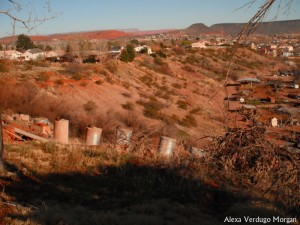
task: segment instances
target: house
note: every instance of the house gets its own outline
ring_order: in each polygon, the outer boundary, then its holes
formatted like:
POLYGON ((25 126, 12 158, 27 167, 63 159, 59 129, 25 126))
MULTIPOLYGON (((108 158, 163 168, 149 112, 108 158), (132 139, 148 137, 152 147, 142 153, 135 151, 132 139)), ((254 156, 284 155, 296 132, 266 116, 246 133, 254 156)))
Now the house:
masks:
POLYGON ((248 77, 250 78, 242 78, 237 80, 238 83, 245 85, 250 84, 251 88, 253 87, 253 83, 258 83, 262 82, 257 78, 254 78, 248 77))
POLYGON ((23 55, 24 54, 20 52, 15 50, 8 50, 4 51, 0 51, 0 59, 6 59, 15 60, 22 59, 23 55))
POLYGON ((277 45, 275 44, 271 44, 270 47, 272 50, 276 50, 277 49, 277 45))
POLYGON ((285 45, 283 46, 278 47, 281 49, 283 49, 289 52, 293 52, 294 51, 294 47, 293 46, 285 45))
POLYGON ((45 52, 44 56, 46 57, 44 58, 54 57, 58 57, 63 55, 65 53, 63 51, 53 50, 45 52))
POLYGON ((210 42, 203 40, 201 41, 199 41, 195 43, 192 43, 192 48, 207 48, 210 44, 210 42))
POLYGON ((250 46, 251 49, 256 51, 257 49, 257 47, 255 43, 251 43, 251 48, 250 46))
POLYGON ((71 63, 76 62, 78 63, 80 60, 79 61, 78 56, 70 54, 71 53, 68 53, 62 56, 57 58, 57 61, 62 63, 65 62, 71 63))
POLYGON ((122 45, 122 47, 118 47, 112 46, 107 53, 109 57, 114 58, 118 58, 121 54, 121 53, 124 48, 122 45))
POLYGON ((153 53, 151 47, 144 45, 143 46, 139 46, 134 48, 135 52, 140 53, 143 51, 141 50, 147 49, 147 54, 152 54, 153 53))
POLYGON ((285 51, 283 52, 282 53, 282 57, 286 58, 289 57, 293 57, 294 55, 294 53, 293 52, 285 51))
POLYGON ((44 59, 45 58, 45 54, 46 54, 43 50, 36 48, 32 49, 28 49, 23 55, 25 57, 25 61, 34 60, 40 59, 44 59))
POLYGON ((44 54, 45 58, 44 57, 45 61, 52 62, 58 62, 60 61, 60 57, 64 55, 64 51, 54 50, 53 51, 49 51, 45 52, 45 56, 44 54))

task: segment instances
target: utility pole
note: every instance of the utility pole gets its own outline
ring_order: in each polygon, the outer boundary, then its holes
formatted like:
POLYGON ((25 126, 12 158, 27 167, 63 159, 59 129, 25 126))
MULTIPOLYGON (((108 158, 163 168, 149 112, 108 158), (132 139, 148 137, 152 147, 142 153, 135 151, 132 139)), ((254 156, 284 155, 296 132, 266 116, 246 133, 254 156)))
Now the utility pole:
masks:
POLYGON ((12 46, 13 50, 16 50, 15 37, 15 33, 16 23, 16 19, 13 19, 13 25, 12 23, 13 27, 12 40, 12 46))

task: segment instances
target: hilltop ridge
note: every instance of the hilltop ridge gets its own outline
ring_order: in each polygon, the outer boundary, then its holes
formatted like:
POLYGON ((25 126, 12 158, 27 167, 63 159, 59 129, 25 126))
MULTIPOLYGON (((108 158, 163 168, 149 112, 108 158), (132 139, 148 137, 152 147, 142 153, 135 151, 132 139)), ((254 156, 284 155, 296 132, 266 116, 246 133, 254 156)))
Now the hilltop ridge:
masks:
MULTIPOLYGON (((216 34, 220 34, 222 33, 228 35, 237 35, 242 29, 246 24, 247 23, 225 23, 215 24, 209 27, 202 23, 195 23, 188 27, 182 30, 187 34, 191 35, 195 35, 216 34)), ((282 34, 299 33, 300 31, 300 20, 288 20, 284 21, 279 21, 263 22, 254 33, 256 34, 269 35, 282 34)))

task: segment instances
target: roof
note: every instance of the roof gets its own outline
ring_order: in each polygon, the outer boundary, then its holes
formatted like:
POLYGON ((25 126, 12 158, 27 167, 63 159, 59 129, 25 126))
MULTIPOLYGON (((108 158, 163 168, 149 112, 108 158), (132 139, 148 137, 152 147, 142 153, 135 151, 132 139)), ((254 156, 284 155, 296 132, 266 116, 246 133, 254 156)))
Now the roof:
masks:
POLYGON ((243 104, 245 105, 242 105, 243 108, 248 109, 257 109, 257 107, 253 105, 243 104))
POLYGON ((42 53, 44 51, 38 48, 32 48, 34 49, 29 49, 26 51, 32 54, 42 53))
POLYGON ((240 78, 242 79, 238 79, 237 82, 243 83, 244 82, 257 82, 257 83, 261 82, 259 79, 255 78, 240 78))
POLYGON ((296 119, 300 119, 300 108, 292 107, 284 106, 278 109, 278 111, 285 113, 286 113, 292 116, 296 119))

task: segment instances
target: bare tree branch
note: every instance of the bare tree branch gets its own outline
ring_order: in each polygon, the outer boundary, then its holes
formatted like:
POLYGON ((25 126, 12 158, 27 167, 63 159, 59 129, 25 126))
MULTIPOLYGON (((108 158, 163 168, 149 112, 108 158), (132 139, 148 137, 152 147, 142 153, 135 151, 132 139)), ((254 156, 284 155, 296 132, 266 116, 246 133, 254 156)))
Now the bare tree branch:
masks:
MULTIPOLYGON (((222 87, 225 87, 225 91, 226 89, 226 85, 228 82, 229 77, 231 73, 233 63, 236 53, 239 48, 239 43, 240 43, 242 39, 246 39, 252 34, 256 31, 259 26, 264 20, 267 14, 275 3, 278 3, 278 7, 277 12, 275 18, 276 18, 278 14, 279 14, 282 7, 282 1, 280 0, 265 0, 263 4, 260 7, 258 11, 248 22, 237 36, 236 40, 236 44, 233 47, 231 58, 228 63, 226 76, 224 80, 221 88, 217 90, 209 100, 210 101, 212 101, 220 91, 222 87)), ((284 14, 286 14, 291 10, 293 1, 295 0, 287 0, 287 2, 285 6, 284 14)), ((258 1, 256 0, 249 0, 249 2, 245 4, 236 10, 239 10, 246 7, 253 7, 253 5, 258 1)), ((227 98, 228 100, 228 96, 226 96, 227 98)))
POLYGON ((7 8, 5 9, 0 9, 0 14, 6 15, 6 16, 10 18, 15 22, 13 23, 17 22, 23 25, 23 28, 28 29, 26 30, 30 31, 34 29, 38 26, 47 21, 56 18, 59 14, 51 11, 51 7, 50 0, 45 0, 45 6, 48 10, 47 11, 49 15, 42 15, 44 16, 38 15, 34 17, 33 18, 32 8, 28 13, 27 18, 23 18, 20 14, 21 11, 26 11, 31 5, 32 7, 31 1, 27 2, 29 4, 27 4, 23 1, 7 0, 8 4, 7 8))

